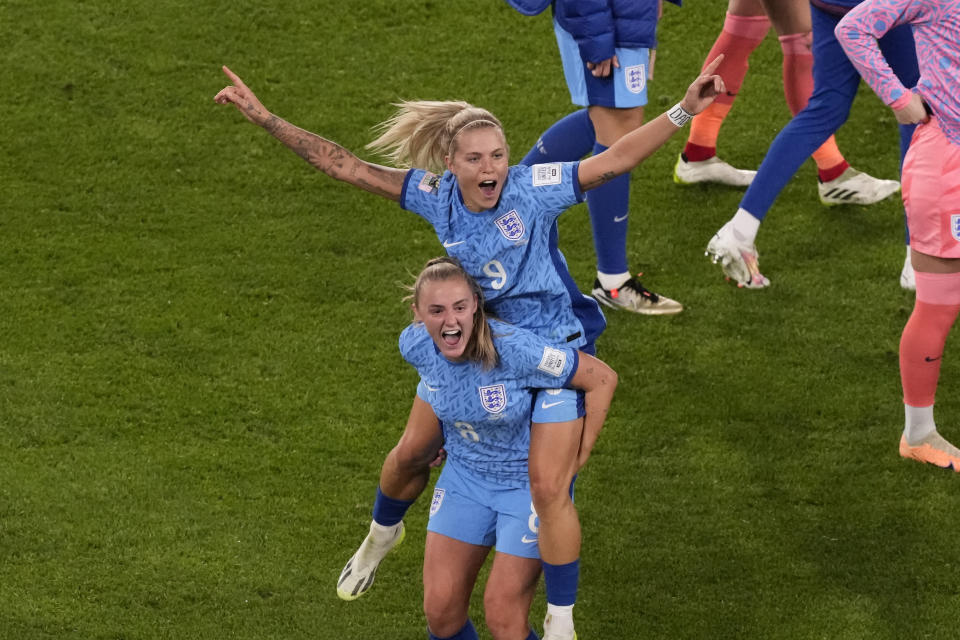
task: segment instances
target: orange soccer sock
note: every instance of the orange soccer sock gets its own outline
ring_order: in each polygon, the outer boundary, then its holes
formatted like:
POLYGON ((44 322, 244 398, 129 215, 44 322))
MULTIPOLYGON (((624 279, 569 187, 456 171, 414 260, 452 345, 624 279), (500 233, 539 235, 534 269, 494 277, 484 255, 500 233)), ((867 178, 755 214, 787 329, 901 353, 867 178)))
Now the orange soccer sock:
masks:
POLYGON ((900 368, 905 404, 914 407, 926 407, 934 404, 944 346, 948 335, 960 310, 960 273, 942 274, 918 272, 916 274, 917 295, 914 309, 903 331, 900 344, 900 368))
POLYGON ((770 27, 770 23, 766 16, 738 16, 727 13, 722 30, 706 58, 704 67, 720 54, 724 54, 724 59, 715 72, 723 78, 727 90, 726 94, 720 96, 705 110, 694 118, 691 127, 688 143, 694 145, 689 155, 686 148, 683 153, 692 161, 705 160, 715 155, 717 138, 724 119, 732 107, 733 102, 741 87, 748 68, 748 59, 751 54, 762 41, 770 27), (702 149, 706 149, 709 155, 704 156, 702 149))
MULTIPOLYGON (((793 116, 805 108, 813 91, 814 82, 812 73, 813 61, 811 50, 812 34, 808 32, 779 36, 783 57, 782 73, 785 98, 793 116)), ((839 176, 848 166, 837 145, 835 138, 831 135, 812 155, 819 170, 821 181, 827 182, 839 176)))

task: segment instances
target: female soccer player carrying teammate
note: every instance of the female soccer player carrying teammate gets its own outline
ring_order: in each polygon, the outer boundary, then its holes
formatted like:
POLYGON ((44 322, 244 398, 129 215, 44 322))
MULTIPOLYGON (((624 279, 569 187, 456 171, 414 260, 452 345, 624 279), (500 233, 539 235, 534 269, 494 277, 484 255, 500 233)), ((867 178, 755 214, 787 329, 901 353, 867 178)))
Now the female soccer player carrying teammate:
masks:
POLYGON ((415 281, 412 298, 415 323, 405 329, 400 338, 401 353, 420 375, 417 395, 442 423, 447 459, 433 493, 424 558, 424 605, 430 638, 478 638, 467 612, 478 573, 493 545, 497 549, 484 594, 485 619, 490 632, 497 640, 537 639, 529 624, 529 612, 541 569, 537 551, 537 513, 533 510, 527 467, 533 398, 542 387, 560 386, 578 389, 584 393, 585 430, 593 439, 603 426, 617 382, 616 373, 600 360, 573 348, 558 348, 536 334, 485 316, 482 291, 455 258, 444 257, 430 260, 415 281))
MULTIPOLYGON (((693 114, 698 113, 725 89, 721 77, 712 74, 722 58, 718 58, 690 85, 683 100, 672 109, 620 139, 606 151, 579 162, 509 167, 507 143, 500 122, 489 112, 461 102, 406 102, 384 126, 382 135, 371 146, 388 152, 398 164, 447 170, 441 175, 422 169, 398 169, 367 163, 333 142, 296 127, 269 112, 246 85, 225 66, 224 71, 233 83, 214 96, 219 104, 234 104, 249 121, 259 126, 327 175, 394 201, 430 221, 448 254, 460 259, 468 273, 477 280, 491 309, 503 320, 530 330, 558 346, 574 347, 591 354, 605 323, 596 301, 578 292, 558 247, 556 219, 564 210, 583 199, 583 193, 631 170, 665 143, 693 114)), ((579 578, 580 524, 570 493, 573 477, 590 452, 579 407, 582 400, 574 390, 542 390, 536 398, 531 435, 529 471, 533 501, 540 520, 538 541, 554 638, 574 638, 572 611, 579 578)), ((347 565, 338 584, 338 595, 346 600, 359 597, 371 586, 380 560, 403 538, 403 515, 425 486, 442 438, 438 421, 423 401, 416 396, 402 438, 384 460, 369 534, 347 565)))
MULTIPOLYGON (((733 217, 709 241, 706 252, 728 277, 736 280, 739 286, 754 289, 766 288, 771 282, 760 272, 755 241, 760 225, 778 195, 810 155, 832 135, 847 119, 860 82, 860 76, 844 54, 833 32, 841 17, 862 0, 812 0, 810 8, 813 34, 812 44, 814 88, 807 104, 775 138, 733 217)), ((890 31, 880 44, 888 54, 901 81, 911 87, 919 75, 909 26, 890 31)), ((912 125, 900 125, 901 160, 906 152, 912 132, 912 125)), ((855 197, 851 189, 843 194, 855 197)))
POLYGON ((900 345, 900 368, 905 407, 905 427, 899 445, 900 455, 960 472, 960 451, 937 433, 933 410, 945 341, 960 310, 960 150, 960 4, 960 0, 868 0, 848 13, 835 30, 840 43, 866 82, 893 111, 898 123, 918 124, 903 166, 903 195, 912 242, 912 258, 916 279, 916 304, 903 332, 900 345), (912 25, 920 68, 920 79, 914 90, 902 83, 892 71, 878 42, 891 30, 912 25))
MULTIPOLYGON (((716 71, 724 77, 728 91, 693 120, 687 142, 675 168, 674 181, 683 184, 713 182, 741 187, 749 186, 757 171, 736 169, 716 156, 716 148, 719 131, 732 106, 747 73, 749 57, 765 38, 772 24, 777 33, 783 55, 782 66, 783 90, 788 107, 794 116, 807 105, 813 88, 813 57, 811 51, 811 16, 809 0, 729 0, 723 28, 706 59, 711 60, 720 53, 724 53, 724 62, 716 71)), ((853 169, 839 150, 834 136, 830 135, 824 143, 811 154, 818 167, 818 192, 823 204, 872 204, 887 197, 900 188, 896 180, 881 180, 853 169)))

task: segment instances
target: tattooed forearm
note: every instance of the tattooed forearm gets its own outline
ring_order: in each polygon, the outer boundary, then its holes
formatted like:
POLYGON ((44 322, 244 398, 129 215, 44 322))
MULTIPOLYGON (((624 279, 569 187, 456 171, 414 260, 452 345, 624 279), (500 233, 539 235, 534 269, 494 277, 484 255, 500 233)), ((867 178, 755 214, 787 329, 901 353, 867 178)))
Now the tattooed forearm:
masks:
POLYGON ((263 125, 264 129, 299 156, 316 168, 331 177, 353 185, 375 194, 397 201, 401 193, 406 171, 375 165, 361 160, 348 150, 336 143, 293 125, 275 116, 271 116, 263 125))
POLYGON ((612 171, 608 171, 598 176, 592 180, 580 186, 584 190, 595 188, 616 178, 618 174, 612 171))
POLYGON ((347 160, 355 157, 348 151, 339 145, 295 126, 276 116, 271 116, 263 126, 265 130, 302 158, 318 169, 336 178, 347 160))

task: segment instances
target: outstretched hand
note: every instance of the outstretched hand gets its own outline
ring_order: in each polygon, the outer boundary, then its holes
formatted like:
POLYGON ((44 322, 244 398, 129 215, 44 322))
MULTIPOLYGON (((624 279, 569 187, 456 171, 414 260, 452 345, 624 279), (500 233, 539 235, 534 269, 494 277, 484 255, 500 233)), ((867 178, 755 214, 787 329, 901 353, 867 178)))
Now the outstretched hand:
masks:
POLYGON ((714 74, 714 72, 725 57, 721 54, 706 66, 700 75, 689 87, 681 103, 684 109, 693 114, 698 114, 713 102, 715 98, 727 90, 721 76, 714 74))
POLYGON ((243 115, 252 123, 261 126, 268 120, 271 114, 242 80, 227 67, 223 65, 222 69, 233 84, 226 87, 216 94, 214 100, 219 104, 234 104, 243 115))

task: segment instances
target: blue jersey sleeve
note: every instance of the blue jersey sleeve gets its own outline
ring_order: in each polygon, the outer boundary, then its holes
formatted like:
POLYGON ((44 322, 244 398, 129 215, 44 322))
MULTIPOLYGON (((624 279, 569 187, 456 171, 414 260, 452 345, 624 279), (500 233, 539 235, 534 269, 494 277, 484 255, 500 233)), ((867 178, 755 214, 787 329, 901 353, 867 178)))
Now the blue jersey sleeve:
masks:
POLYGON ((549 388, 568 387, 577 369, 579 362, 579 352, 572 348, 558 348, 532 332, 500 323, 491 324, 497 349, 503 366, 514 371, 518 378, 529 388, 549 388))
POLYGON ((412 323, 404 329, 399 338, 399 346, 402 357, 422 374, 422 370, 429 360, 428 359, 434 347, 433 342, 423 325, 418 323, 412 323))
POLYGON ((540 211, 555 218, 570 207, 583 201, 586 197, 579 183, 579 161, 573 162, 536 164, 518 171, 510 177, 521 181, 522 191, 538 203, 540 211))
POLYGON ((444 210, 444 199, 440 193, 442 183, 448 174, 442 176, 420 169, 412 169, 407 172, 401 192, 399 203, 401 207, 422 217, 435 227, 444 210))

